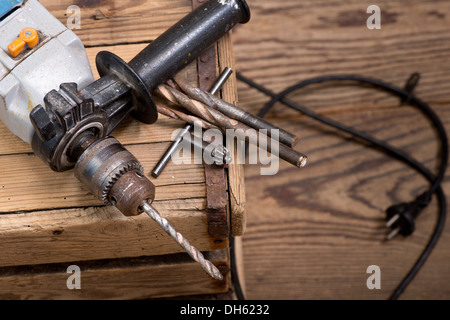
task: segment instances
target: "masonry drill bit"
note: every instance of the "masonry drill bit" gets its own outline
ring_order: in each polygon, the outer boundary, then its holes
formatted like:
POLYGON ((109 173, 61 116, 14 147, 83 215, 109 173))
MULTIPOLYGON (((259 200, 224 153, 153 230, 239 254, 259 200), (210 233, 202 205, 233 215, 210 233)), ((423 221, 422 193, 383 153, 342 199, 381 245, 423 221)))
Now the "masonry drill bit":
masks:
MULTIPOLYGON (((182 92, 168 85, 160 85, 155 92, 158 96, 166 99, 172 103, 177 104, 188 110, 188 111, 217 126, 224 132, 229 129, 244 133, 237 138, 258 146, 260 146, 260 142, 264 141, 268 142, 264 146, 272 154, 271 146, 273 145, 272 138, 267 135, 260 130, 256 130, 236 120, 230 118, 220 112, 201 102, 190 98, 182 92)), ((284 144, 278 143, 278 149, 279 157, 284 160, 300 168, 306 166, 307 160, 307 156, 300 153, 284 144)))
POLYGON ((194 247, 190 245, 189 241, 182 235, 178 232, 175 229, 168 221, 159 214, 157 210, 152 207, 147 201, 144 201, 142 205, 143 210, 157 223, 162 227, 164 231, 174 239, 195 261, 199 263, 206 272, 212 277, 217 280, 223 280, 223 277, 219 270, 210 261, 205 259, 203 255, 199 250, 194 247))
POLYGON ((194 123, 200 126, 201 128, 206 130, 211 129, 219 129, 215 126, 198 117, 190 115, 180 111, 168 108, 158 105, 157 104, 157 109, 159 113, 167 116, 173 119, 180 120, 190 124, 194 124, 194 123))
POLYGON ((259 130, 263 129, 267 130, 269 136, 271 136, 271 130, 277 130, 279 136, 278 138, 280 142, 291 148, 295 146, 298 140, 298 137, 268 122, 261 118, 250 113, 207 92, 193 86, 180 76, 175 76, 174 79, 176 83, 181 89, 186 94, 191 98, 196 100, 220 112, 230 118, 238 121, 252 128, 259 130))
MULTIPOLYGON (((152 171, 152 176, 156 178, 161 174, 178 148, 182 141, 185 134, 191 131, 194 127, 195 121, 191 121, 194 119, 187 119, 187 123, 175 140, 168 149, 152 171)), ((231 76, 232 70, 228 68, 223 71, 210 89, 210 93, 215 94, 219 91, 229 78, 231 76)), ((205 123, 213 126, 209 122, 205 121, 205 123)), ((169 80, 168 83, 173 82, 169 80)))
POLYGON ((238 125, 238 121, 230 118, 218 111, 209 107, 203 103, 196 100, 190 98, 186 95, 180 91, 165 84, 159 86, 154 92, 159 96, 166 99, 170 102, 180 106, 192 113, 200 117, 206 121, 212 124, 222 128, 233 128, 238 125))

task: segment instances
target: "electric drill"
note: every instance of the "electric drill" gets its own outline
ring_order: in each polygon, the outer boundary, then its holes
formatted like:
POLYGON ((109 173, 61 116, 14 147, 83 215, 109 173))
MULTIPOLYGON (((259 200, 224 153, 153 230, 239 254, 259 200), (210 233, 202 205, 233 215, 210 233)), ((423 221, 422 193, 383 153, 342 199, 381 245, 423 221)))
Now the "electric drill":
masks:
POLYGON ((96 58, 96 66, 101 78, 95 81, 83 44, 78 37, 55 18, 36 0, 9 0, 0 4, 0 119, 12 133, 31 145, 35 154, 54 171, 61 172, 73 169, 76 177, 99 199, 107 205, 114 205, 126 216, 134 216, 145 212, 182 246, 210 275, 217 279, 223 278, 218 271, 151 206, 155 196, 155 186, 144 176, 142 165, 120 142, 110 136, 113 130, 130 115, 143 123, 151 124, 157 121, 158 114, 151 92, 159 85, 168 80, 199 56, 237 24, 249 22, 250 12, 245 0, 210 0, 189 14, 151 43, 128 63, 111 52, 101 51, 96 58))

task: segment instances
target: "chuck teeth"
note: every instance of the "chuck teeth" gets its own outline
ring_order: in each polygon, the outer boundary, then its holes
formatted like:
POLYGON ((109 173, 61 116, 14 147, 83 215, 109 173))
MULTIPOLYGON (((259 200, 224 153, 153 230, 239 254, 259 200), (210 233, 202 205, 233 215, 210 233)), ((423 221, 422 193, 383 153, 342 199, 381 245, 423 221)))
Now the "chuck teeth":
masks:
POLYGON ((141 164, 138 162, 131 162, 122 167, 123 168, 118 169, 117 173, 110 178, 105 187, 102 193, 102 198, 101 200, 107 205, 113 205, 109 199, 109 194, 111 190, 115 184, 121 177, 127 173, 135 170, 141 172, 143 172, 143 168, 141 164))
POLYGON ((78 160, 75 167, 75 175, 92 193, 99 200, 108 205, 112 205, 110 198, 111 190, 123 176, 132 171, 144 172, 142 166, 136 158, 118 141, 112 137, 108 137, 95 142, 85 150, 78 160))

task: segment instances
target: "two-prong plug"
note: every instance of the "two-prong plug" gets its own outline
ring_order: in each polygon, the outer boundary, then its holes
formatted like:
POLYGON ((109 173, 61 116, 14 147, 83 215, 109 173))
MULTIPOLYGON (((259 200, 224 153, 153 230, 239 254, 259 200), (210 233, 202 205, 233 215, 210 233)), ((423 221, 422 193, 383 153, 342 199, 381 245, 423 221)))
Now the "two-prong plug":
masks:
POLYGON ((393 239, 396 235, 401 234, 405 236, 409 236, 414 232, 415 228, 415 219, 428 204, 430 200, 428 193, 424 193, 411 202, 398 204, 390 207, 386 210, 387 215, 385 220, 387 221, 386 226, 392 230, 388 235, 386 239, 389 240, 393 239))

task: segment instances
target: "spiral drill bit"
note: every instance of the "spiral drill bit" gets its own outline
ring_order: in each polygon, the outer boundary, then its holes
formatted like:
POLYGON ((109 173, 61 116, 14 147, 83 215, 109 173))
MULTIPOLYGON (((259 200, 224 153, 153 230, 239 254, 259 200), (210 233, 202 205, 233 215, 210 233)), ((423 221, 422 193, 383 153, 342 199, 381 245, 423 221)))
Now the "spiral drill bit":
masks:
POLYGON ((298 141, 298 137, 285 130, 275 126, 269 122, 242 109, 233 104, 229 103, 210 93, 195 87, 190 84, 179 75, 174 77, 175 84, 190 98, 200 102, 220 112, 229 118, 234 119, 252 128, 259 130, 266 130, 271 137, 271 130, 277 130, 279 136, 278 138, 280 142, 292 148, 294 147, 298 141))
MULTIPOLYGON (((190 119, 186 119, 187 123, 180 133, 160 160, 152 171, 152 176, 156 178, 161 174, 167 165, 180 144, 185 134, 193 130, 195 124, 200 123, 191 117, 190 119)), ((222 87, 231 75, 232 71, 230 68, 226 68, 220 75, 211 88, 209 92, 212 94, 216 94, 222 87)), ((202 119, 196 118, 203 122, 206 125, 201 127, 206 130, 208 126, 217 128, 217 127, 202 119)), ((165 114, 170 116, 170 109, 164 110, 161 109, 159 112, 163 111, 169 111, 165 114)), ((231 158, 229 162, 225 159, 224 163, 228 163, 231 162, 231 158)), ((156 91, 162 88, 158 87, 156 91)), ((225 148, 222 146, 223 149, 227 149, 225 148)))
POLYGON ((157 223, 161 226, 161 228, 177 242, 195 261, 199 263, 204 270, 212 277, 217 280, 223 280, 223 277, 219 270, 208 260, 205 259, 203 255, 199 250, 192 246, 191 246, 189 242, 183 235, 176 231, 174 227, 164 218, 145 200, 142 205, 143 210, 157 223))
POLYGON ((215 126, 198 117, 193 116, 179 111, 177 110, 167 108, 160 105, 157 105, 157 109, 159 113, 165 115, 170 118, 177 120, 181 120, 184 121, 190 125, 195 124, 206 130, 211 129, 219 129, 215 126))
MULTIPOLYGON (((272 138, 262 131, 244 124, 227 116, 221 112, 206 104, 191 98, 182 92, 168 85, 164 84, 159 86, 155 91, 156 95, 182 107, 211 124, 215 125, 225 132, 229 129, 245 133, 237 138, 260 147, 260 142, 265 141, 262 148, 266 148, 272 154, 271 145, 277 145, 278 157, 300 168, 305 167, 307 162, 307 156, 302 154, 282 143, 276 138, 272 143, 272 138)), ((270 127, 265 131, 267 132, 271 130, 270 127)))
POLYGON ((87 133, 84 139, 80 139, 78 151, 82 153, 75 167, 75 176, 88 187, 92 194, 107 205, 113 205, 127 217, 137 216, 145 212, 156 222, 196 261, 200 264, 205 271, 215 279, 222 280, 223 278, 218 269, 195 248, 165 219, 150 205, 155 200, 155 186, 143 173, 143 167, 135 157, 117 140, 112 137, 97 140, 93 133, 87 133))

